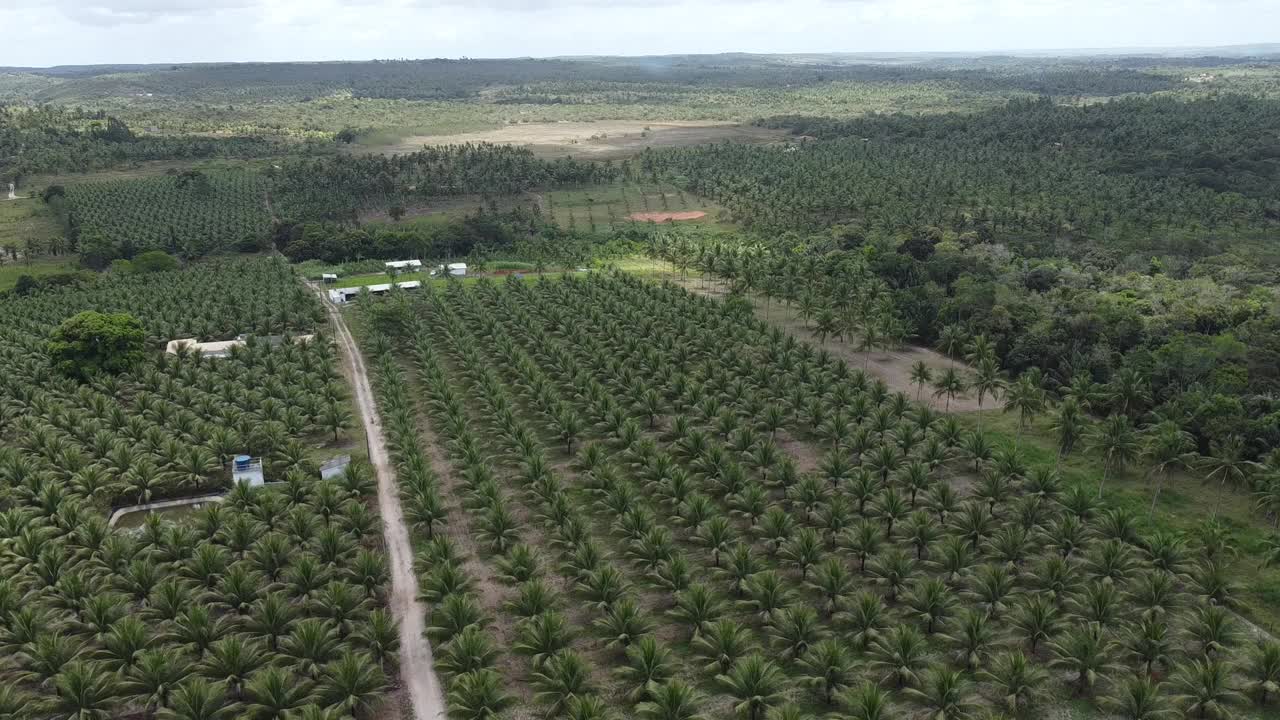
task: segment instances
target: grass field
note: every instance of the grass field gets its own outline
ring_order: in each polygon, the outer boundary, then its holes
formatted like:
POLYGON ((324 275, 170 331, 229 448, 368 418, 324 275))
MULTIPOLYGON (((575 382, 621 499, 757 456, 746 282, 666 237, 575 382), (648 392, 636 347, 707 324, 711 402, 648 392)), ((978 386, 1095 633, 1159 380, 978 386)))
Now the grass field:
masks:
POLYGON ((706 216, 693 220, 681 220, 678 224, 693 224, 724 228, 733 227, 724 217, 723 210, 709 201, 692 195, 668 184, 644 184, 628 183, 549 192, 542 195, 543 212, 557 224, 568 229, 603 231, 623 228, 643 221, 630 219, 633 214, 655 213, 705 212, 706 216))
MULTIPOLYGON (((1193 535, 1217 509, 1217 517, 1231 532, 1235 547, 1235 557, 1230 567, 1233 581, 1239 584, 1240 613, 1273 635, 1280 632, 1280 568, 1264 568, 1259 560, 1267 539, 1276 532, 1253 509, 1250 496, 1229 487, 1219 495, 1217 483, 1207 483, 1186 473, 1174 474, 1165 485, 1153 512, 1151 508, 1152 485, 1143 470, 1135 468, 1109 479, 1103 489, 1107 504, 1131 509, 1153 527, 1193 535)), ((1081 484, 1096 491, 1102 474, 1102 459, 1087 448, 1079 448, 1061 462, 1060 471, 1067 484, 1081 484)), ((1052 464, 1055 460, 1055 446, 1047 417, 1041 417, 1022 433, 1019 446, 1035 464, 1052 464)), ((981 417, 974 413, 963 415, 965 421, 975 427, 979 424, 998 442, 1009 444, 1018 439, 1016 415, 987 410, 981 417)))
POLYGON ((0 200, 0 251, 9 248, 16 248, 21 252, 33 247, 37 252, 48 249, 53 242, 61 236, 61 229, 53 215, 40 200, 24 198, 17 200, 0 200))
POLYGON ((29 262, 6 262, 0 265, 0 291, 11 289, 17 282, 18 278, 24 275, 39 277, 78 269, 78 265, 75 261, 62 258, 37 259, 29 262))

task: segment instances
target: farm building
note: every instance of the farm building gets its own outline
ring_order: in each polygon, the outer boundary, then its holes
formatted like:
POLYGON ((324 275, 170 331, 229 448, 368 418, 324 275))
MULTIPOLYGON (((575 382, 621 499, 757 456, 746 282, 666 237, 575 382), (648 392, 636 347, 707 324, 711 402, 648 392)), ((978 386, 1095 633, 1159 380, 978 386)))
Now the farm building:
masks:
POLYGON ((439 265, 432 274, 437 275, 465 276, 467 272, 467 265, 464 263, 453 263, 445 265, 439 265))
POLYGON ((420 260, 401 260, 399 261, 389 261, 384 264, 388 270, 413 270, 420 269, 422 264, 420 260))
POLYGON ((322 276, 322 281, 327 284, 335 283, 338 279, 338 275, 334 273, 323 273, 322 276))
MULTIPOLYGON (((390 291, 392 287, 391 283, 364 286, 332 289, 328 291, 328 296, 331 302, 338 304, 346 303, 359 296, 361 291, 367 289, 371 294, 378 295, 384 294, 390 291)), ((396 287, 403 290, 415 290, 421 287, 421 282, 415 280, 395 283, 396 287)))
MULTIPOLYGON (((244 346, 248 341, 248 335, 241 335, 235 339, 226 341, 198 342, 192 338, 170 340, 166 345, 166 354, 178 354, 179 350, 184 348, 189 352, 198 353, 207 358, 214 358, 225 357, 230 354, 233 347, 244 346)), ((259 336, 256 340, 277 346, 284 342, 285 336, 259 336)), ((310 342, 315 335, 300 335, 292 337, 295 342, 310 342)))

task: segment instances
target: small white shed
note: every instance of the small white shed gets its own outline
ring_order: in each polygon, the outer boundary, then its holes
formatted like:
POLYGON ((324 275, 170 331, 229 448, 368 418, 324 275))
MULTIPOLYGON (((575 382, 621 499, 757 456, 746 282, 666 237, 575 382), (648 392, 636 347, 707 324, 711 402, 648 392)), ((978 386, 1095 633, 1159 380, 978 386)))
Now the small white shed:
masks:
POLYGON ((413 260, 389 261, 385 263, 386 269, 403 270, 408 269, 415 270, 420 268, 422 264, 420 260, 413 260))

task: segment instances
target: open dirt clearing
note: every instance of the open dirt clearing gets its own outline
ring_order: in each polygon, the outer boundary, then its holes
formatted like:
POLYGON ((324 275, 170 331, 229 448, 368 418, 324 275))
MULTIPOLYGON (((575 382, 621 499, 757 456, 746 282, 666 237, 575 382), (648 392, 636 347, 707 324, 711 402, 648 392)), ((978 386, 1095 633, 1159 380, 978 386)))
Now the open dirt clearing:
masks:
POLYGON ((388 154, 414 152, 426 145, 441 145, 484 142, 528 146, 541 157, 563 157, 572 155, 597 160, 625 158, 637 154, 648 147, 675 147, 729 141, 752 143, 778 142, 789 136, 783 131, 746 125, 696 121, 678 122, 601 121, 516 124, 492 130, 446 135, 419 135, 407 137, 396 144, 363 148, 388 154))
POLYGON ((408 692, 414 720, 445 720, 446 708, 443 692, 435 672, 431 647, 424 634, 426 607, 418 598, 418 586, 413 567, 413 548, 399 499, 398 490, 383 437, 372 390, 368 380, 362 356, 337 307, 329 303, 323 290, 312 285, 328 312, 354 392, 357 407, 367 431, 369 459, 376 472, 379 507, 392 578, 388 604, 398 623, 401 647, 399 653, 401 684, 408 692))
MULTIPOLYGON (((796 309, 776 300, 770 302, 753 295, 750 299, 755 309, 756 316, 812 344, 826 349, 833 354, 845 359, 854 367, 863 368, 885 382, 891 390, 904 392, 913 399, 917 396, 917 387, 911 380, 911 368, 918 361, 923 361, 937 374, 946 368, 956 366, 965 372, 970 372, 964 365, 928 348, 908 346, 891 351, 860 352, 852 339, 840 340, 830 336, 822 343, 806 325, 796 309)), ((678 275, 664 276, 692 292, 713 297, 724 297, 727 293, 727 285, 720 280, 705 281, 693 276, 682 278, 678 275)), ((976 396, 970 393, 951 399, 949 408, 950 412, 977 412, 979 408, 976 396)), ((920 396, 920 400, 939 410, 947 409, 947 399, 933 397, 931 388, 926 386, 920 396)), ((1002 406, 988 397, 984 401, 982 409, 989 411, 1002 406)))
POLYGON ((627 219, 638 221, 658 222, 695 220, 705 218, 707 213, 703 211, 686 211, 682 212, 662 212, 632 213, 627 219))

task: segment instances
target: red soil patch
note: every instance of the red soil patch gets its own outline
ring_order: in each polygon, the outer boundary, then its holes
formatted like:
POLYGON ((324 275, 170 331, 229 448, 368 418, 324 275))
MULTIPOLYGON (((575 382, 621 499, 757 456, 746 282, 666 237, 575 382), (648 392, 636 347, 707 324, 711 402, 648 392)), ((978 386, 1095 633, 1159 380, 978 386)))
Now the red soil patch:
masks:
POLYGON ((682 212, 660 212, 634 213, 628 216, 630 220, 657 222, 693 220, 704 218, 707 213, 703 211, 686 211, 682 212))

